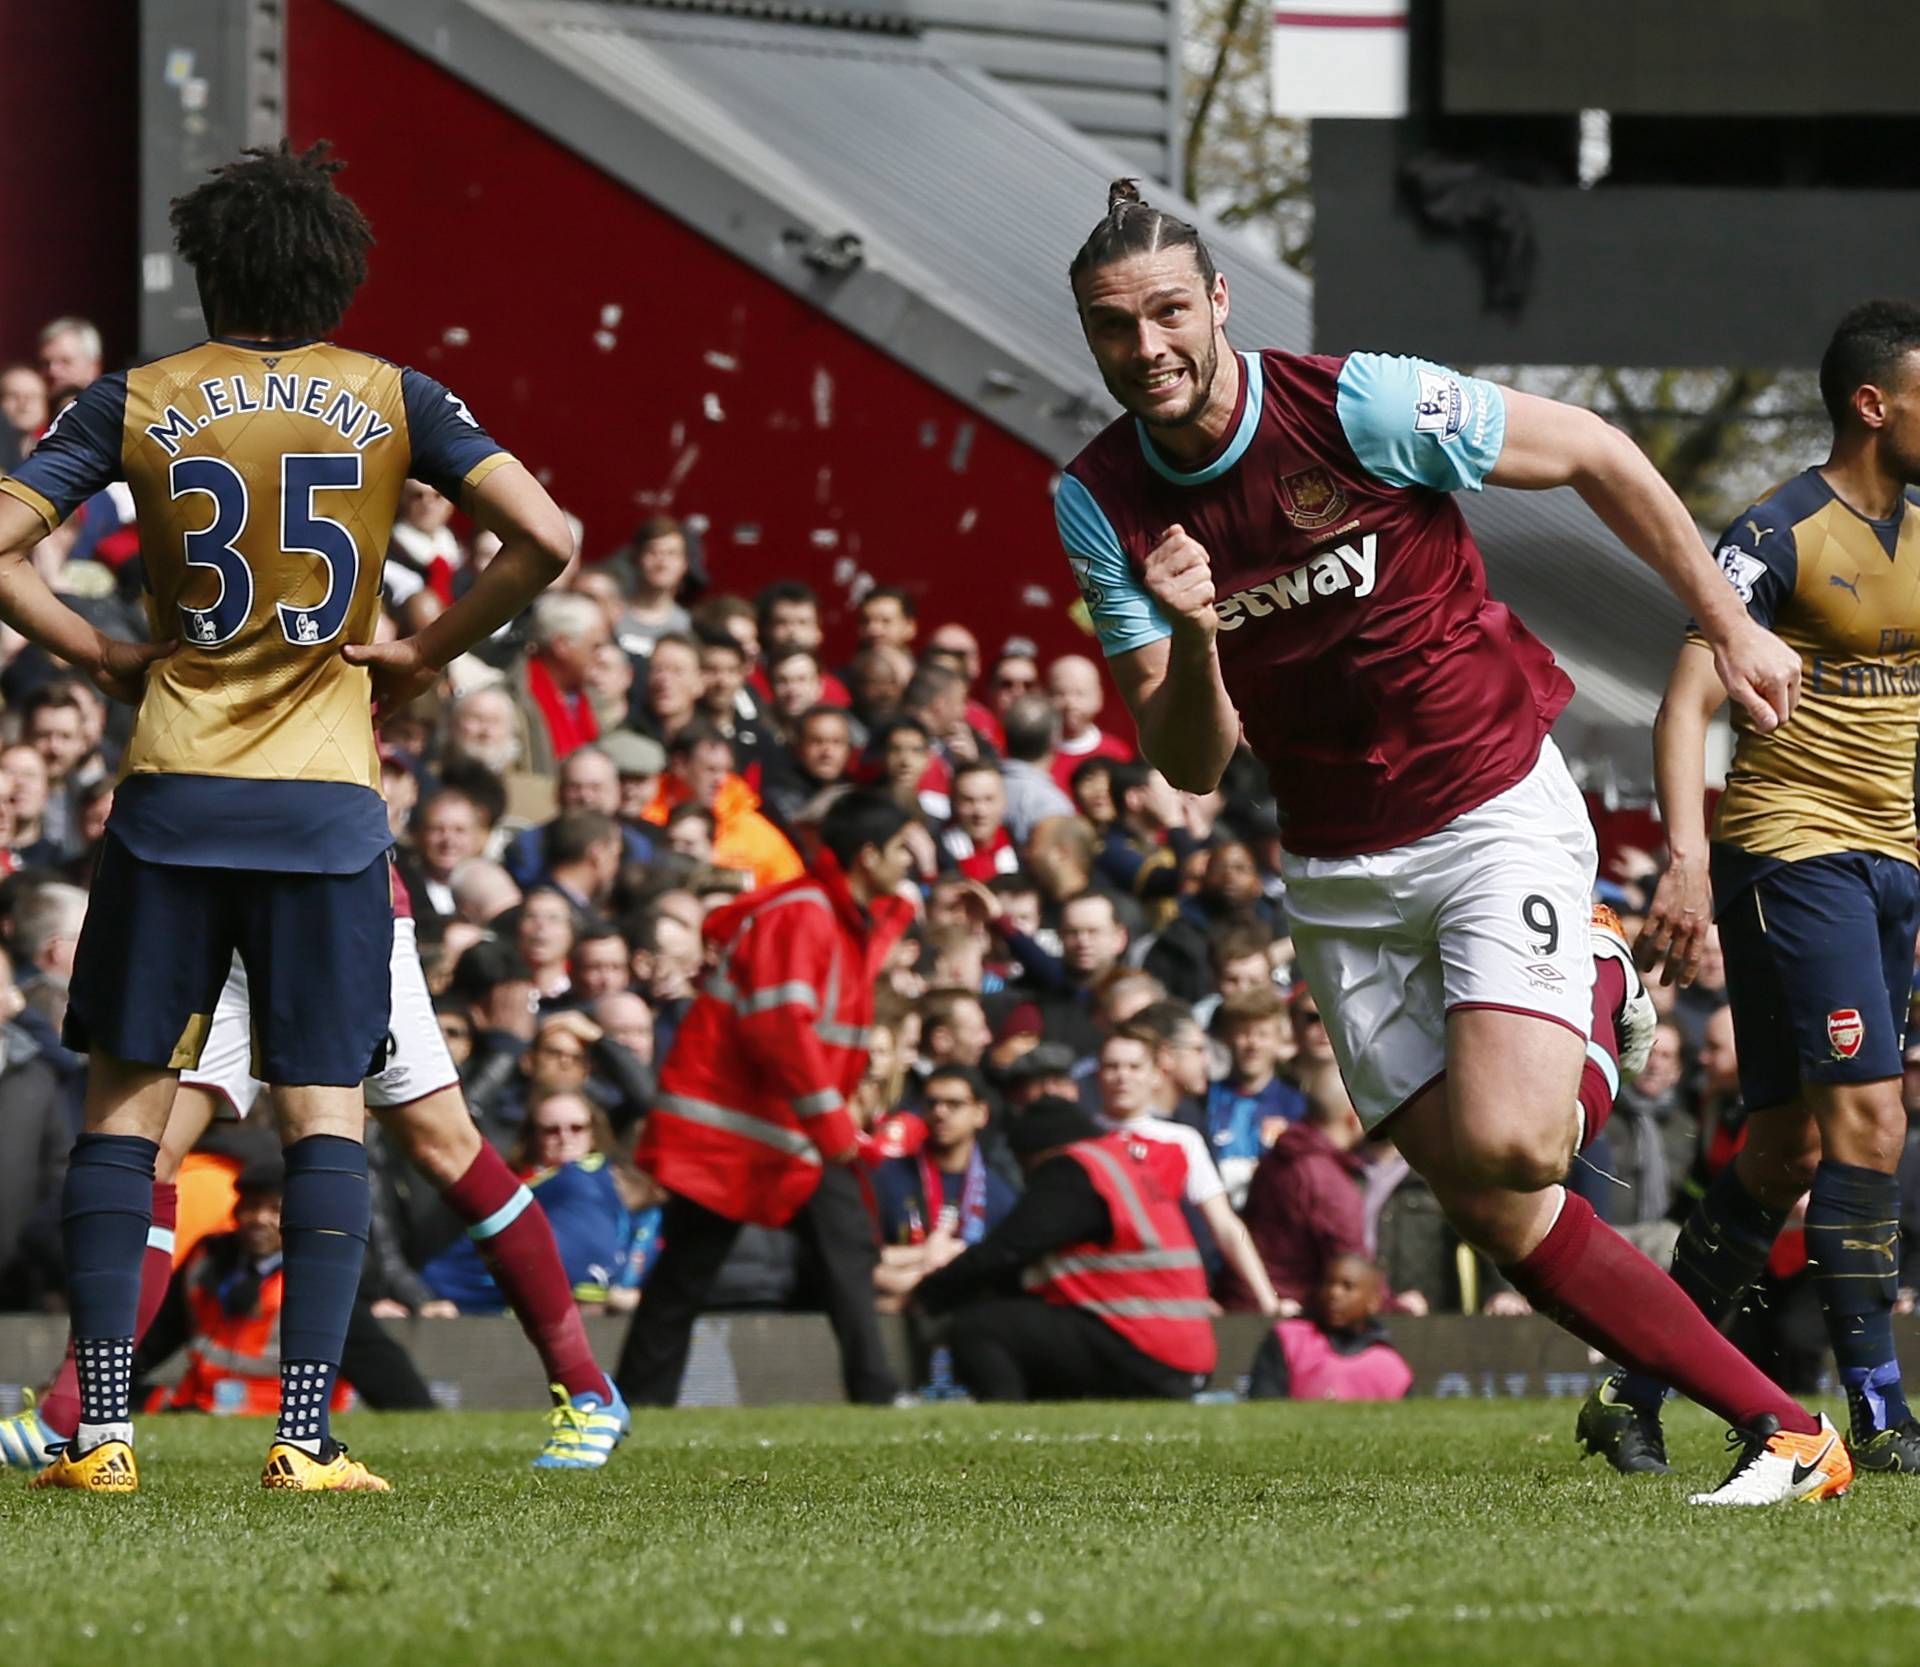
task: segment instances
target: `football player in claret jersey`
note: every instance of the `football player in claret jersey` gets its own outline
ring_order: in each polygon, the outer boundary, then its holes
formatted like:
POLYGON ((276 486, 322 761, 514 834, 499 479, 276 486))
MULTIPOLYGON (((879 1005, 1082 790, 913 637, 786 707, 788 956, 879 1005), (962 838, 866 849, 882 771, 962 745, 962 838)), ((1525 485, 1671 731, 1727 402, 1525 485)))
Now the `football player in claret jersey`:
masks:
POLYGON ((1105 383, 1125 411, 1068 465, 1055 502, 1062 540, 1147 756, 1178 788, 1211 790, 1242 737, 1268 769, 1285 826, 1287 906, 1302 973, 1318 999, 1351 1097, 1364 1122, 1394 1139, 1460 1230, 1539 1308, 1616 1361, 1663 1376, 1745 1432, 1734 1472, 1702 1502, 1750 1504, 1844 1491, 1852 1470, 1841 1438, 1741 1357, 1671 1282, 1561 1184, 1576 1149, 1606 1121, 1623 1059, 1630 1071, 1651 1040, 1651 1006, 1614 923, 1589 920, 1597 851, 1584 805, 1546 731, 1572 691, 1547 649, 1487 593, 1483 562, 1451 493, 1485 486, 1575 488, 1624 542, 1665 577, 1700 621, 1724 682, 1763 731, 1788 719, 1799 682, 1798 656, 1738 607, 1679 501, 1630 441, 1588 413, 1498 387, 1417 359, 1237 351, 1228 343, 1229 290, 1195 228, 1144 204, 1124 181, 1069 268, 1079 319, 1105 383))
MULTIPOLYGON (((1884 301, 1864 303, 1842 319, 1823 357, 1819 384, 1835 430, 1828 461, 1793 477, 1735 520, 1719 546, 1720 567, 1754 620, 1779 632, 1802 656, 1802 702, 1791 726, 1764 732, 1736 706, 1734 759, 1709 841, 1705 809, 1704 749, 1707 724, 1725 697, 1710 651, 1696 632, 1678 654, 1656 730, 1657 786, 1671 854, 1642 941, 1665 955, 1668 980, 1693 978, 1708 920, 1719 918, 1747 1126, 1744 1145, 1696 1204, 1674 1253, 1674 1278, 1713 1321, 1723 1322, 1758 1278, 1790 1210, 1804 1194, 1807 1257, 1849 1403, 1854 1460, 1866 1471, 1920 1471, 1920 1431, 1905 1399, 1890 1326, 1898 1286, 1900 1193, 1894 1174, 1906 1139, 1901 1062, 1920 913, 1914 794, 1920 712, 1920 306, 1884 301)), ((1580 1414, 1580 1439, 1623 1470, 1665 1469, 1658 1378, 1624 1374, 1603 1384, 1580 1414)))
POLYGON ((181 1069, 195 1064, 236 951, 249 971, 260 1074, 273 1086, 286 1147, 280 1419, 263 1474, 264 1485, 312 1491, 385 1489, 329 1436, 326 1414, 364 1249, 369 1214, 361 1081, 380 1064, 389 1025, 390 847, 370 706, 423 693, 448 661, 518 614, 564 567, 572 547, 564 517, 532 476, 481 429, 462 401, 428 377, 325 341, 364 278, 371 233, 357 207, 335 189, 324 145, 299 155, 285 147, 248 153, 172 205, 176 249, 195 278, 211 336, 199 345, 90 385, 0 489, 0 618, 139 708, 73 968, 67 1040, 89 1054, 84 1133, 74 1146, 63 1194, 63 1232, 81 1404, 76 1437, 34 1484, 123 1493, 137 1486, 127 1392, 156 1155, 181 1069), (155 648, 115 646, 57 601, 27 559, 32 547, 92 493, 124 479, 136 503, 155 648), (417 636, 374 646, 380 572, 402 483, 411 475, 457 499, 503 546, 470 591, 417 636))

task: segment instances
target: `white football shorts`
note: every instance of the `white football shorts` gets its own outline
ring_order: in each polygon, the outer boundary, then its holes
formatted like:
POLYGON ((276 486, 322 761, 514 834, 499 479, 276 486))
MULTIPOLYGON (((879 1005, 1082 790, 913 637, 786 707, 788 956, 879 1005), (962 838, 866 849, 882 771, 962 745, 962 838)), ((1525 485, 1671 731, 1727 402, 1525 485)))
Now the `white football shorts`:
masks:
POLYGON ((1487 1007, 1546 1017, 1588 1039, 1594 974, 1589 928, 1598 851, 1587 809, 1550 737, 1528 777, 1434 833, 1404 846, 1350 858, 1285 857, 1286 907, 1301 973, 1318 1003, 1349 1094, 1370 1130, 1446 1073, 1446 1014, 1458 1007, 1487 1007))
MULTIPOLYGON (((458 1074, 441 1033, 417 949, 415 921, 404 917, 395 919, 391 960, 391 999, 388 1061, 383 1069, 363 1082, 368 1107, 381 1109, 409 1103, 458 1082, 458 1074)), ((254 1075, 248 978, 238 955, 216 1005, 198 1066, 181 1072, 181 1082, 214 1090, 223 1097, 235 1116, 246 1117, 264 1087, 254 1075)))

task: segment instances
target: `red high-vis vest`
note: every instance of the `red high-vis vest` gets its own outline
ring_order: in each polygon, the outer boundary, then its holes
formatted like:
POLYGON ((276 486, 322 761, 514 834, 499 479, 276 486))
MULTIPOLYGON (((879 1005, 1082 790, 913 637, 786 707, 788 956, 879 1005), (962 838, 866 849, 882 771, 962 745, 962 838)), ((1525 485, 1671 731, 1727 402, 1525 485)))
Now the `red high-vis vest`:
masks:
POLYGON ((636 1147, 636 1162, 669 1190, 734 1221, 782 1227, 804 1206, 820 1182, 823 1157, 853 1147, 858 1131, 846 1104, 865 1071, 875 988, 888 955, 911 921, 912 907, 900 898, 875 898, 869 913, 857 906, 832 855, 822 849, 806 875, 714 911, 705 924, 711 966, 660 1070, 660 1086, 636 1147))
POLYGON ((1080 1309, 1102 1320, 1150 1358, 1179 1371, 1208 1375, 1218 1361, 1202 1261, 1178 1201, 1168 1195, 1149 1168, 1147 1144, 1118 1131, 1067 1147, 1065 1155, 1080 1164, 1108 1208, 1113 1232, 1106 1242, 1077 1244, 1048 1254, 1025 1271, 1024 1285, 1048 1302, 1080 1309))

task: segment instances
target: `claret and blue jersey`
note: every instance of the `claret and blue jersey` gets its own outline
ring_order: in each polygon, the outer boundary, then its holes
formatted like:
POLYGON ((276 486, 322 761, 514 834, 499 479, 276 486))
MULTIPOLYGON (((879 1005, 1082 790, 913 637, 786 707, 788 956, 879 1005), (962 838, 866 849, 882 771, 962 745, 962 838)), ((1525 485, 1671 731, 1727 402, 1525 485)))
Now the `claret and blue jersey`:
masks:
POLYGON ((1345 856, 1387 849, 1422 837, 1523 779, 1537 759, 1544 734, 1572 692, 1547 650, 1486 590, 1484 564, 1450 493, 1480 488, 1498 461, 1505 438, 1505 400, 1498 387, 1421 360, 1362 353, 1340 358, 1243 352, 1240 403, 1218 453, 1191 469, 1165 456, 1144 424, 1123 416, 1069 464, 1055 501, 1060 534, 1105 653, 1126 655, 1171 633, 1140 579, 1144 559, 1177 522, 1207 550, 1213 567, 1221 670, 1253 751, 1269 769, 1291 850, 1303 856, 1345 856))

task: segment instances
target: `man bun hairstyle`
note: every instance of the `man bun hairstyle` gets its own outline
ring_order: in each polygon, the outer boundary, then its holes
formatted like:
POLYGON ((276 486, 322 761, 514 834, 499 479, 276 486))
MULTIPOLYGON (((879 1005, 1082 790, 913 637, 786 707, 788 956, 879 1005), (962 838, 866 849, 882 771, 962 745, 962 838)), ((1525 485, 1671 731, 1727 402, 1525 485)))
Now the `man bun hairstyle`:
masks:
POLYGON ((1131 257, 1174 248, 1191 248, 1194 264, 1204 284, 1210 291, 1216 276, 1215 262, 1196 227, 1145 202, 1135 178, 1118 178, 1110 183, 1106 216, 1091 230, 1069 267, 1069 282, 1077 297, 1081 276, 1131 257))
POLYGON ((170 203, 170 217, 176 249, 195 274, 210 329, 259 335, 272 339, 306 339, 325 335, 340 322, 367 272, 367 252, 374 241, 369 223, 356 204, 336 189, 332 178, 342 167, 324 140, 298 153, 284 139, 276 148, 246 148, 238 160, 213 170, 208 180, 170 203))
POLYGON ((1836 432, 1853 422, 1853 394, 1863 385, 1885 386, 1903 357, 1920 346, 1920 305, 1901 299, 1873 299, 1854 306, 1841 318, 1823 355, 1819 371, 1820 394, 1836 432))

